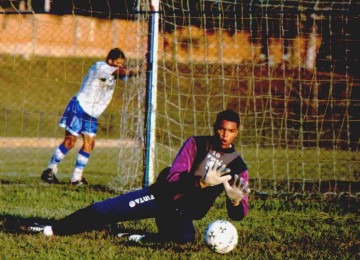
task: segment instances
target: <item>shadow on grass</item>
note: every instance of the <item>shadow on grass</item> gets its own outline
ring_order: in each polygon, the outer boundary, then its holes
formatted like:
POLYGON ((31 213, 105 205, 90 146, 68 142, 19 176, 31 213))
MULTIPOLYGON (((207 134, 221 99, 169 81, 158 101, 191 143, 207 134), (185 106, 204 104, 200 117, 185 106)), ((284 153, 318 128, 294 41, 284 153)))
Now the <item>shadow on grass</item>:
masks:
MULTIPOLYGON (((3 214, 5 215, 0 215, 0 232, 16 234, 30 234, 25 230, 21 227, 33 226, 37 223, 42 226, 47 225, 52 225, 56 221, 53 217, 52 219, 37 217, 23 217, 15 215, 3 214)), ((132 229, 127 229, 123 228, 120 224, 113 224, 111 225, 101 225, 93 226, 90 232, 95 231, 104 231, 109 234, 119 237, 118 234, 123 234, 122 237, 127 238, 132 234, 144 234, 148 236, 150 234, 138 230, 132 229)), ((82 232, 85 233, 87 232, 82 232)))
POLYGON ((22 186, 37 185, 47 187, 52 187, 50 186, 58 187, 62 189, 87 189, 99 192, 102 192, 112 194, 119 194, 119 192, 114 190, 110 188, 106 185, 95 184, 83 185, 70 185, 69 182, 61 182, 57 184, 49 184, 42 181, 37 182, 40 184, 35 183, 25 182, 24 182, 17 180, 8 180, 0 179, 0 185, 17 185, 22 186))
MULTIPOLYGON (((117 238, 117 242, 133 247, 153 248, 154 250, 159 248, 171 250, 178 252, 185 252, 189 250, 189 246, 191 246, 191 243, 185 243, 185 244, 170 242, 163 241, 159 239, 156 233, 149 233, 142 230, 125 228, 122 227, 121 224, 112 224, 114 225, 99 226, 88 232, 99 231, 104 231, 107 237, 109 235, 117 238), (134 234, 145 235, 145 238, 140 242, 130 241, 129 236, 134 234)), ((11 234, 19 234, 38 235, 38 233, 30 233, 22 229, 21 227, 28 226, 32 226, 36 223, 40 223, 42 225, 50 225, 56 220, 52 219, 49 219, 32 217, 28 218, 17 216, 5 214, 6 215, 0 215, 0 232, 11 234)), ((93 238, 93 236, 89 234, 89 238, 93 238)), ((87 232, 81 233, 86 235, 87 232)), ((77 236, 75 234, 71 236, 77 236)))

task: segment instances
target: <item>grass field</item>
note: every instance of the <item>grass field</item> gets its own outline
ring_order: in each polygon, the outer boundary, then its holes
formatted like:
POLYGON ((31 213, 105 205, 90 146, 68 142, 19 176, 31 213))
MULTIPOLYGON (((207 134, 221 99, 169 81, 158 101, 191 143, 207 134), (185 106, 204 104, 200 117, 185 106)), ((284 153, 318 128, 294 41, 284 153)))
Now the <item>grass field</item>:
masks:
POLYGON ((252 194, 250 198, 250 212, 247 218, 240 222, 231 222, 239 229, 239 244, 233 251, 225 255, 220 255, 213 253, 203 245, 202 235, 207 224, 216 219, 228 219, 224 207, 224 197, 219 198, 207 216, 203 219, 195 222, 197 233, 197 241, 193 244, 186 245, 151 243, 147 245, 132 244, 125 239, 116 237, 116 230, 123 230, 141 233, 156 233, 156 228, 153 219, 120 223, 115 226, 107 226, 99 230, 72 236, 47 238, 41 235, 20 234, 17 229, 19 224, 38 220, 47 221, 60 218, 81 207, 86 206, 90 203, 117 195, 107 188, 107 182, 111 181, 112 175, 103 175, 99 178, 95 178, 95 174, 90 174, 90 178, 99 180, 88 187, 72 187, 65 184, 51 186, 40 182, 39 175, 23 176, 4 176, 0 178, 0 255, 2 259, 359 259, 359 247, 360 223, 357 200, 342 199, 333 201, 293 199, 289 200, 274 198, 263 200, 252 194))
MULTIPOLYGON (((120 223, 91 232, 65 237, 56 237, 48 238, 41 235, 31 235, 18 233, 19 224, 37 221, 46 222, 63 217, 72 212, 93 202, 115 196, 119 193, 108 188, 116 174, 105 164, 97 163, 89 166, 85 176, 92 183, 87 187, 72 187, 67 184, 69 175, 62 171, 59 176, 63 184, 52 186, 41 182, 39 170, 43 168, 26 159, 26 152, 20 154, 7 149, 6 160, 10 162, 13 160, 12 171, 3 171, 0 175, 0 258, 5 259, 359 259, 360 237, 359 197, 320 198, 263 196, 255 191, 250 196, 250 212, 247 218, 240 222, 231 221, 239 229, 239 244, 233 251, 225 255, 215 254, 205 247, 202 238, 206 225, 216 219, 228 219, 225 208, 225 195, 219 198, 205 219, 195 221, 197 232, 197 241, 193 244, 185 245, 152 243, 145 245, 139 245, 128 242, 125 238, 116 238, 116 231, 130 231, 136 233, 156 233, 156 227, 153 219, 120 223)), ((97 148, 96 156, 103 160, 111 153, 104 148, 97 148)), ((44 162, 48 151, 32 149, 44 162)), ((71 169, 72 161, 67 159, 61 169, 71 169)), ((4 150, 1 156, 4 160, 4 150)))
MULTIPOLYGON (((358 172, 360 153, 350 153, 342 151, 336 151, 322 150, 320 154, 316 149, 308 148, 304 150, 290 149, 278 149, 274 150, 265 148, 258 149, 246 146, 241 148, 242 155, 245 159, 251 175, 253 189, 260 191, 297 192, 350 192, 354 193, 359 192, 360 186, 358 172), (301 190, 302 186, 307 182, 314 182, 317 186, 301 190), (337 187, 326 187, 328 181, 336 181, 337 187), (341 187, 340 182, 349 182, 351 186, 341 187), (300 188, 292 187, 297 182, 300 188), (322 174, 317 174, 320 167, 322 174), (272 158, 267 155, 274 153, 272 158), (297 158, 303 157, 302 161, 297 158)), ((119 159, 119 150, 123 153, 132 153, 131 148, 117 147, 95 147, 84 174, 93 183, 102 183, 103 175, 106 175, 110 182, 115 180, 118 189, 126 190, 142 186, 142 169, 138 168, 127 175, 123 168, 126 162, 119 159), (122 178, 127 182, 118 180, 122 178)), ((15 175, 21 180, 25 176, 39 176, 49 159, 54 148, 48 147, 38 147, 34 144, 27 147, 0 147, 0 179, 15 175)), ((77 148, 70 151, 59 167, 59 176, 63 181, 67 181, 73 169, 75 157, 78 150, 77 148)), ((157 161, 170 163, 174 158, 165 148, 164 152, 159 147, 157 161)), ((160 167, 161 169, 169 165, 164 163, 160 167)))

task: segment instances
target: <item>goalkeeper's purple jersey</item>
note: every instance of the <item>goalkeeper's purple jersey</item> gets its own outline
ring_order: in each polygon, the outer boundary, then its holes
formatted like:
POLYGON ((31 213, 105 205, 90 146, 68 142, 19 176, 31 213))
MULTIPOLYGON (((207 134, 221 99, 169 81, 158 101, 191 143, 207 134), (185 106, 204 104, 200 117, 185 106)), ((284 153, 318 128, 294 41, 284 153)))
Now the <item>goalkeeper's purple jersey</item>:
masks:
MULTIPOLYGON (((217 161, 231 169, 231 175, 234 176, 236 174, 247 182, 249 179, 247 166, 243 160, 233 147, 225 149, 220 148, 216 143, 217 139, 213 136, 199 136, 189 138, 185 143, 177 155, 164 181, 157 181, 161 183, 154 186, 155 194, 160 190, 158 197, 166 196, 170 194, 174 204, 196 219, 203 217, 210 208, 215 200, 224 190, 223 184, 201 188, 199 182, 204 175, 207 168, 217 161)), ((227 202, 228 215, 233 219, 239 220, 245 217, 248 212, 248 196, 244 196, 239 206, 233 206, 229 199, 227 202)), ((230 182, 231 185, 234 178, 230 182)))
POLYGON ((116 80, 113 74, 118 68, 113 66, 108 65, 105 61, 99 61, 92 65, 84 79, 81 86, 79 91, 76 95, 80 105, 87 114, 95 118, 97 118, 102 114, 109 104, 112 98, 116 84, 116 80))
MULTIPOLYGON (((197 153, 197 147, 196 142, 194 136, 186 141, 183 147, 175 159, 170 171, 168 178, 169 182, 177 181, 180 173, 187 172, 191 172, 192 167, 194 166, 193 162, 197 153)), ((227 165, 240 155, 233 148, 225 149, 216 149, 212 146, 209 146, 206 154, 204 158, 199 165, 195 167, 194 171, 194 175, 197 176, 204 177, 206 172, 208 168, 213 166, 217 162, 219 162, 219 166, 223 165, 227 165)))

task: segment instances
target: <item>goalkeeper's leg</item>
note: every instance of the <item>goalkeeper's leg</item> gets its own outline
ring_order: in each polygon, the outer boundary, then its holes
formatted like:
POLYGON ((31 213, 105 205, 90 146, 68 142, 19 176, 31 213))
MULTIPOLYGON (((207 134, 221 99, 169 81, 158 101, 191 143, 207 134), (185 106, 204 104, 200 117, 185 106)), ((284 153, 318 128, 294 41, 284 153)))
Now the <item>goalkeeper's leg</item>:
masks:
POLYGON ((92 230, 105 225, 116 223, 121 221, 125 221, 149 218, 152 218, 156 216, 158 211, 158 206, 153 195, 150 193, 148 188, 143 188, 145 189, 138 190, 99 202, 93 204, 85 208, 79 210, 62 219, 55 222, 52 226, 53 233, 56 235, 67 235, 79 233, 92 230))
POLYGON ((158 229, 158 237, 160 241, 164 242, 169 241, 176 242, 182 244, 192 242, 195 240, 195 230, 192 219, 187 218, 180 212, 174 209, 170 210, 162 210, 160 215, 156 218, 156 222, 158 229))
POLYGON ((51 225, 43 225, 38 223, 28 226, 21 226, 20 229, 26 232, 34 233, 38 233, 42 232, 45 236, 62 235, 70 235, 92 230, 99 226, 101 223, 105 223, 102 214, 100 213, 90 206, 78 210, 64 218, 55 222, 51 225))
POLYGON ((96 229, 100 227, 101 225, 105 224, 104 216, 90 205, 90 206, 80 209, 60 220, 55 222, 52 226, 52 230, 55 235, 70 235, 79 233, 96 229))

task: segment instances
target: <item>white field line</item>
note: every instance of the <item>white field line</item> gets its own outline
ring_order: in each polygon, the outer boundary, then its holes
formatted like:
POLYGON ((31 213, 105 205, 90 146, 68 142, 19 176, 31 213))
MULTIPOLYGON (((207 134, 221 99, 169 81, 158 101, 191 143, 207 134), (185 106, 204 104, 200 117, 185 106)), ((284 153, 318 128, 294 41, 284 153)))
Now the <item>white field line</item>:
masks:
MULTIPOLYGON (((12 137, 0 137, 0 148, 29 147, 39 148, 44 147, 50 147, 56 148, 63 140, 63 138, 34 138, 12 137)), ((132 139, 95 139, 95 147, 134 147, 138 145, 136 141, 132 139)), ((77 141, 76 146, 82 146, 82 140, 80 137, 77 141)))

